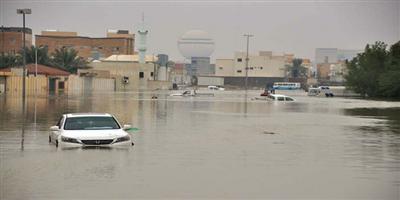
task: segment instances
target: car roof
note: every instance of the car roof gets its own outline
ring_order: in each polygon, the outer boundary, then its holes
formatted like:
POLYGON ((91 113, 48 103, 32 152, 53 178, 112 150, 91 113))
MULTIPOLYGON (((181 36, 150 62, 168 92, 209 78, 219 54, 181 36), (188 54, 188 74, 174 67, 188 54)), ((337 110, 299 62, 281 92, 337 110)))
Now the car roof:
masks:
POLYGON ((112 115, 107 113, 68 113, 64 115, 68 118, 77 117, 91 117, 95 116, 102 117, 112 117, 112 115))
POLYGON ((270 94, 271 96, 278 97, 289 97, 289 96, 278 94, 270 94))

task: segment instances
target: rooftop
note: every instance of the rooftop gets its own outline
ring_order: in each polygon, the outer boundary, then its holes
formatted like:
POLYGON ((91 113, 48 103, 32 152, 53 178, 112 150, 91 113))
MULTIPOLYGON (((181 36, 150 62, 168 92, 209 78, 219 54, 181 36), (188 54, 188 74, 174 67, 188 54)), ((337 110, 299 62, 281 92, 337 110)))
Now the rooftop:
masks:
MULTIPOLYGON (((59 69, 52 67, 47 66, 39 64, 37 66, 37 74, 39 74, 49 76, 69 76, 70 74, 69 72, 59 69)), ((28 76, 30 74, 35 74, 35 68, 36 70, 35 64, 26 64, 28 76)), ((23 66, 20 66, 16 67, 11 67, 0 69, 0 72, 11 72, 11 68, 20 68, 23 66)))
MULTIPOLYGON (((1 26, 0 28, 0 32, 23 32, 23 27, 5 27, 1 26)), ((26 27, 25 29, 25 33, 32 34, 32 29, 26 27)))
POLYGON ((107 113, 68 113, 66 114, 65 114, 68 118, 73 117, 94 117, 92 116, 104 117, 106 116, 109 117, 113 116, 107 113))

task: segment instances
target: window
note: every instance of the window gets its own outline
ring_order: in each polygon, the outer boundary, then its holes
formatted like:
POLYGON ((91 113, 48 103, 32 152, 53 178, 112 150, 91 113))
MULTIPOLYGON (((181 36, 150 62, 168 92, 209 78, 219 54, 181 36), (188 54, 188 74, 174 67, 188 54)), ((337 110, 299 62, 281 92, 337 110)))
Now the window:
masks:
POLYGON ((280 101, 284 101, 284 97, 277 97, 277 100, 280 101))
POLYGON ((237 70, 237 73, 242 73, 242 70, 237 70))
POLYGON ((139 78, 144 78, 144 72, 139 72, 139 78))
POLYGON ((58 89, 65 89, 65 85, 63 81, 59 81, 61 82, 58 82, 58 89))
POLYGON ((284 98, 287 100, 285 101, 294 101, 292 98, 288 97, 284 98))
POLYGON ((114 129, 118 129, 120 128, 118 124, 114 118, 112 117, 73 117, 71 118, 67 118, 64 127, 65 130, 95 130, 114 129))
POLYGON ((242 62, 242 58, 237 58, 237 62, 242 62))
POLYGON ((220 70, 223 70, 223 67, 219 67, 220 70))
POLYGON ((150 72, 150 76, 153 77, 154 73, 152 72, 150 72))

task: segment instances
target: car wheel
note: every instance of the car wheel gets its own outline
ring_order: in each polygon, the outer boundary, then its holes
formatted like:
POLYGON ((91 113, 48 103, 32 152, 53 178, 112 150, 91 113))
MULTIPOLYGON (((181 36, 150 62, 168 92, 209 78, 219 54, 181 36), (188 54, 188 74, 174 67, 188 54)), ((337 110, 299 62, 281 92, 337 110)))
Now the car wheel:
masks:
POLYGON ((58 147, 58 140, 56 140, 56 147, 58 147))
POLYGON ((49 136, 49 143, 51 143, 51 136, 49 136))

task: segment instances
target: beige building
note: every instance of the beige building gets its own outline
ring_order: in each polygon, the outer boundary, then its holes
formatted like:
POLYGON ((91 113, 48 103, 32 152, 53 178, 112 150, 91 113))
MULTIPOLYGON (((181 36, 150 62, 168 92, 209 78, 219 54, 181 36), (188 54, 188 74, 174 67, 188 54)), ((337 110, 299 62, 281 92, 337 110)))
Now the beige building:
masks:
MULTIPOLYGON (((71 73, 55 68, 38 64, 36 69, 35 64, 29 64, 26 66, 27 74, 25 81, 26 91, 26 95, 31 95, 36 93, 41 94, 64 92, 68 90, 68 79, 71 73), (37 76, 34 75, 37 74, 37 76)), ((5 93, 20 95, 22 94, 23 82, 23 70, 21 66, 17 67, 12 67, 0 69, 0 94, 5 93)))
POLYGON ((93 68, 86 70, 79 70, 79 75, 88 77, 107 78, 111 78, 115 80, 115 91, 126 91, 160 89, 168 89, 170 86, 169 82, 158 81, 154 81, 154 72, 156 67, 154 62, 157 61, 157 58, 152 56, 146 56, 146 63, 142 64, 138 62, 138 55, 113 55, 101 61, 92 62, 88 65, 93 68))
MULTIPOLYGON (((277 55, 274 54, 270 51, 260 51, 258 55, 249 54, 249 62, 248 77, 285 77, 285 64, 288 59, 285 54, 277 55)), ((218 76, 244 77, 246 74, 245 66, 246 66, 246 52, 235 52, 233 59, 216 59, 215 75, 218 76)))

